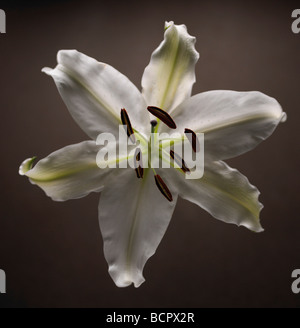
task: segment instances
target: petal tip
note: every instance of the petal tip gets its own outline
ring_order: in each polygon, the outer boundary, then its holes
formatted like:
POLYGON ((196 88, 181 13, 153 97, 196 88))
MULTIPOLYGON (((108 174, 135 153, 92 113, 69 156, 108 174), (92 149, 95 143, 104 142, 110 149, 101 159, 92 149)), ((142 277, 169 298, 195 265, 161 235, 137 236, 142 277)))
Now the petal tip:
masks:
POLYGON ((128 287, 133 284, 135 288, 137 288, 141 286, 141 285, 145 280, 142 274, 139 274, 134 276, 131 274, 125 271, 121 271, 117 270, 113 265, 108 271, 116 286, 120 288, 123 288, 128 287))
POLYGON ((253 231, 255 233, 259 233, 264 232, 264 229, 259 223, 256 227, 251 229, 251 231, 253 231))
POLYGON ((47 74, 47 75, 51 75, 51 71, 54 70, 48 67, 43 67, 45 68, 42 68, 41 72, 47 74))
POLYGON ((238 227, 242 227, 246 228, 252 232, 257 233, 259 233, 264 232, 264 228, 261 225, 259 221, 255 223, 251 222, 252 223, 244 223, 238 224, 238 227))
POLYGON ((78 60, 82 58, 83 57, 87 57, 75 49, 61 49, 63 50, 59 50, 57 54, 57 63, 64 66, 67 64, 70 59, 74 60, 78 60))
POLYGON ((22 162, 19 168, 19 174, 23 176, 23 175, 27 175, 26 174, 32 167, 34 161, 37 157, 35 156, 31 158, 28 158, 22 162))
POLYGON ((174 21, 168 21, 170 22, 166 21, 165 20, 165 24, 164 29, 165 31, 169 29, 170 27, 174 25, 174 21))
POLYGON ((254 232, 260 233, 265 231, 263 227, 259 227, 261 228, 254 232))
POLYGON ((286 122, 287 118, 287 114, 284 112, 283 111, 280 118, 280 122, 282 123, 286 122))

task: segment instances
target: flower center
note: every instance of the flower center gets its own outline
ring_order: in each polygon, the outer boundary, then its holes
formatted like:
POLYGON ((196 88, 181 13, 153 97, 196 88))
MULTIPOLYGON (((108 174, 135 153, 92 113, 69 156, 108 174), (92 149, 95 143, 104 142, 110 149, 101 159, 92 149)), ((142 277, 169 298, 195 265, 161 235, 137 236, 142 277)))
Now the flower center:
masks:
MULTIPOLYGON (((155 170, 151 165, 151 160, 149 155, 153 154, 152 150, 158 145, 158 151, 165 151, 162 146, 161 147, 158 139, 157 141, 155 130, 158 124, 158 120, 150 120, 151 128, 151 132, 150 139, 148 143, 148 158, 149 166, 152 170, 154 174, 155 183, 159 190, 167 200, 171 202, 173 199, 172 194, 168 187, 159 174, 157 174, 155 170)), ((168 113, 161 109, 157 107, 153 106, 148 106, 147 110, 170 128, 176 129, 176 124, 172 118, 168 113)), ((135 144, 136 140, 132 126, 126 109, 122 108, 121 111, 121 120, 126 129, 127 135, 133 144, 135 144)), ((142 159, 142 151, 138 146, 135 151, 134 158, 134 164, 136 175, 138 179, 142 179, 144 175, 144 171, 142 159)), ((183 173, 190 173, 190 170, 187 166, 183 158, 182 158, 171 149, 168 154, 174 163, 180 168, 183 173)), ((191 144, 194 152, 199 151, 199 142, 196 135, 194 131, 186 128, 183 132, 191 144)))

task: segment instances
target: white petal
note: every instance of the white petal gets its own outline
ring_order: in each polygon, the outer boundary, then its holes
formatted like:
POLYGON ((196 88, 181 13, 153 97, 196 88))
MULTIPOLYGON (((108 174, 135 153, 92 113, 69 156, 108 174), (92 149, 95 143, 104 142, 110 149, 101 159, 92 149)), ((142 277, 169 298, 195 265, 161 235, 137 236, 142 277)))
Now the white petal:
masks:
POLYGON ((203 132, 205 140, 205 156, 212 160, 227 159, 244 153, 252 149, 265 139, 270 136, 278 124, 286 118, 286 114, 282 112, 281 106, 275 99, 259 92, 240 92, 219 90, 201 93, 194 96, 177 107, 173 113, 173 118, 177 125, 177 130, 182 132, 186 127, 197 133, 203 132))
POLYGON ((225 163, 220 161, 208 163, 206 167, 202 178, 193 180, 185 179, 185 176, 180 171, 172 169, 163 171, 168 184, 173 184, 173 188, 177 189, 181 197, 190 201, 196 204, 204 209, 217 219, 226 222, 244 226, 253 231, 258 232, 263 231, 259 219, 259 213, 263 206, 258 200, 259 192, 256 187, 250 184, 247 178, 236 170, 231 168, 225 163))
POLYGON ((164 40, 153 53, 149 64, 145 70, 142 79, 143 94, 146 100, 147 105, 159 107, 170 112, 184 100, 190 97, 193 85, 195 81, 195 65, 199 57, 198 53, 195 49, 195 38, 189 35, 185 25, 176 25, 172 22, 166 22, 164 40))
POLYGON ((52 76, 65 103, 74 119, 79 125, 91 138, 96 139, 99 133, 106 132, 117 133, 119 124, 121 124, 120 115, 121 108, 125 108, 129 115, 133 127, 142 132, 149 128, 149 117, 143 97, 139 91, 125 76, 109 65, 102 63, 75 50, 62 50, 58 52, 57 58, 58 64, 55 69, 44 68, 43 71, 48 75, 52 76))
POLYGON ((111 185, 105 187, 101 194, 99 206, 99 221, 104 243, 104 253, 109 266, 109 272, 116 285, 120 287, 126 287, 132 283, 138 288, 145 280, 142 273, 145 263, 155 252, 167 228, 177 201, 177 194, 173 192, 173 201, 169 202, 160 192, 155 184, 153 173, 149 169, 145 171, 143 179, 137 179, 134 169, 120 169, 122 172, 118 179, 111 180, 111 185))
POLYGON ((43 189, 48 196, 57 201, 61 201, 83 197, 89 193, 95 191, 100 191, 103 189, 105 178, 110 169, 100 169, 96 163, 96 156, 99 148, 94 141, 86 141, 78 144, 68 146, 54 152, 47 157, 41 160, 31 169, 32 162, 31 159, 25 160, 21 165, 20 170, 20 174, 25 175, 29 178, 32 183, 37 185, 43 189))

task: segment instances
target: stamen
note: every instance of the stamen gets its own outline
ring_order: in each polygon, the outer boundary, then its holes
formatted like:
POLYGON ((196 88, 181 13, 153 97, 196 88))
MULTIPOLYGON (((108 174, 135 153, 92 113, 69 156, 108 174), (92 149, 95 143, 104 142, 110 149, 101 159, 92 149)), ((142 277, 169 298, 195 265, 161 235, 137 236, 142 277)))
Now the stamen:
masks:
POLYGON ((171 202, 173 199, 172 195, 166 184, 164 182, 160 176, 160 175, 157 174, 154 176, 156 184, 161 193, 165 196, 167 200, 171 202))
POLYGON ((143 168, 140 164, 141 160, 141 150, 138 148, 137 147, 135 152, 134 159, 134 165, 137 177, 138 178, 143 178, 144 169, 143 168))
POLYGON ((135 139, 134 132, 132 128, 130 120, 127 112, 126 109, 122 108, 121 111, 121 118, 123 125, 126 125, 127 129, 127 134, 130 139, 133 142, 131 143, 135 143, 136 140, 135 139))
POLYGON ((197 136, 195 132, 187 128, 185 128, 184 132, 185 134, 192 146, 193 151, 195 152, 199 152, 200 150, 200 145, 197 136))
POLYGON ((135 155, 135 160, 136 162, 135 163, 140 161, 141 157, 141 152, 139 148, 136 148, 135 155))
POLYGON ((136 173, 137 177, 137 178, 142 179, 143 177, 144 169, 140 166, 137 168, 135 168, 136 173))
POLYGON ((172 150, 171 149, 170 154, 171 158, 173 159, 184 173, 190 173, 190 169, 186 166, 184 159, 182 158, 172 150))
POLYGON ((153 106, 148 106, 147 109, 150 113, 158 118, 163 122, 169 127, 173 129, 176 129, 176 125, 174 121, 168 113, 161 109, 157 107, 153 106))

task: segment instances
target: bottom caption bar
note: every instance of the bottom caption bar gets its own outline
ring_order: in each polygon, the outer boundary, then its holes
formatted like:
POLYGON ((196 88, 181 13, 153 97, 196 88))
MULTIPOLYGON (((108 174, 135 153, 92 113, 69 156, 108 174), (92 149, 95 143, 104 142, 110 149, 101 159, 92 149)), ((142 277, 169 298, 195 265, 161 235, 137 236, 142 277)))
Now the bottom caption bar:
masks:
POLYGON ((105 323, 119 323, 130 324, 136 326, 144 324, 159 323, 165 324, 169 323, 173 324, 178 323, 176 324, 191 323, 189 324, 197 323, 197 309, 190 310, 184 309, 125 309, 116 310, 106 309, 102 309, 103 318, 105 323))

